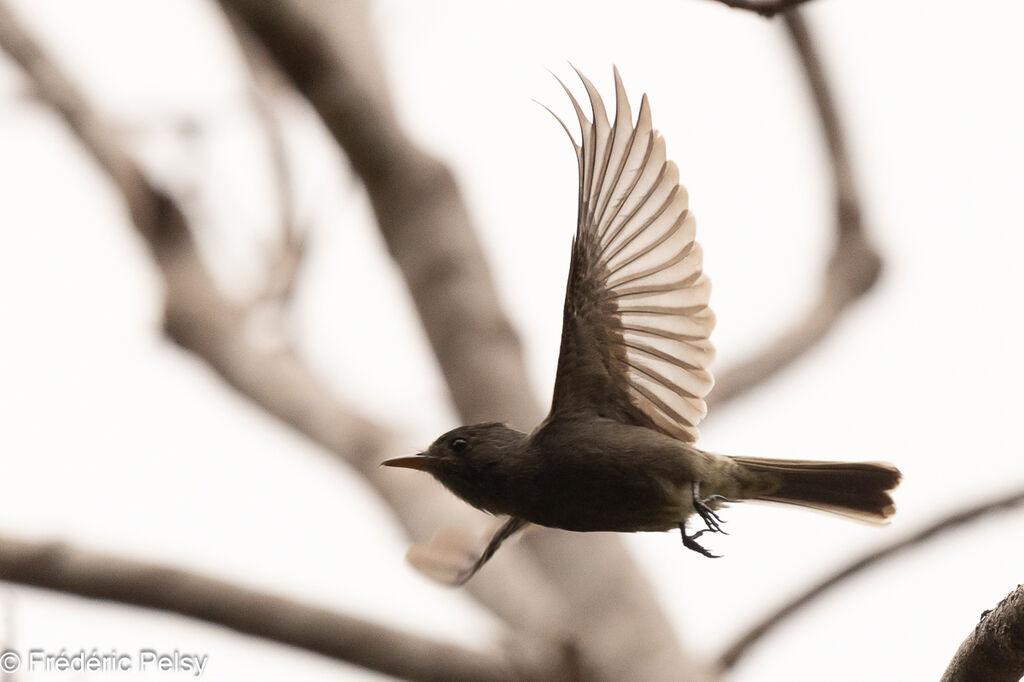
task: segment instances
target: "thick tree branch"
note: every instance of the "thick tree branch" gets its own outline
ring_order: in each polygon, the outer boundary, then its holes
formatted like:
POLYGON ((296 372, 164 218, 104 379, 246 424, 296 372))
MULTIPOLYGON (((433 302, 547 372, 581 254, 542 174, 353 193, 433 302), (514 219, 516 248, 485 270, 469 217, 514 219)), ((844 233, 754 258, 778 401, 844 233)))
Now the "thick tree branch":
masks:
MULTIPOLYGON (((826 578, 814 584, 758 622, 729 646, 719 658, 719 669, 724 670, 731 668, 750 648, 770 631, 800 609, 835 586, 886 559, 914 548, 940 534, 981 518, 992 513, 1015 508, 1024 503, 1024 489, 950 514, 936 521, 910 536, 900 539, 867 554, 826 578)), ((984 677, 962 679, 990 679, 984 677)), ((1019 650, 1024 652, 1024 646, 1019 650)))
MULTIPOLYGON (((462 419, 469 423, 497 419, 528 429, 538 422, 542 413, 529 388, 518 338, 505 318, 467 212, 450 170, 420 149, 401 131, 379 76, 380 68, 365 36, 369 32, 357 2, 338 4, 304 0, 268 3, 257 0, 219 0, 224 7, 238 13, 320 115, 349 158, 367 190, 384 239, 401 270, 462 419)), ((537 531, 524 538, 520 546, 529 547, 557 588, 559 602, 566 607, 566 635, 578 641, 582 663, 588 675, 596 679, 677 679, 683 670, 690 679, 701 679, 699 665, 684 655, 650 587, 635 566, 618 537, 537 531), (623 623, 630 623, 631 637, 622 637, 623 623)), ((489 565, 469 586, 492 570, 489 565)))
POLYGON ((813 97, 829 152, 836 200, 837 239, 825 276, 820 296, 808 314, 790 329, 751 358, 718 374, 715 388, 709 398, 709 406, 724 403, 762 383, 806 353, 826 336, 850 305, 872 288, 880 274, 882 261, 863 229, 859 195, 856 188, 841 124, 824 70, 807 27, 797 10, 790 10, 784 15, 786 28, 797 53, 813 97))
POLYGON ((993 609, 982 614, 980 622, 958 649, 940 682, 973 682, 979 680, 990 682, 1017 682, 1024 677, 1024 584, 1019 586, 1005 598, 993 609))
POLYGON ((223 581, 176 569, 90 553, 57 543, 43 544, 0 538, 0 580, 184 615, 269 640, 290 645, 400 678, 442 682, 446 680, 511 680, 537 672, 520 670, 503 657, 475 652, 274 595, 236 586, 223 581))

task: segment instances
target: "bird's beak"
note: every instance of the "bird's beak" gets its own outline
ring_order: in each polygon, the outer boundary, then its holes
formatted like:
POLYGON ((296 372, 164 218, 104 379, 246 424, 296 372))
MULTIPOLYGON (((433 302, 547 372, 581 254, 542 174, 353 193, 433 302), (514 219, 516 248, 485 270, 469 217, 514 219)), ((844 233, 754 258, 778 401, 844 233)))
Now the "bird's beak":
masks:
POLYGON ((427 456, 421 453, 416 455, 398 457, 386 460, 381 463, 381 466, 408 468, 420 470, 427 470, 431 461, 427 456))

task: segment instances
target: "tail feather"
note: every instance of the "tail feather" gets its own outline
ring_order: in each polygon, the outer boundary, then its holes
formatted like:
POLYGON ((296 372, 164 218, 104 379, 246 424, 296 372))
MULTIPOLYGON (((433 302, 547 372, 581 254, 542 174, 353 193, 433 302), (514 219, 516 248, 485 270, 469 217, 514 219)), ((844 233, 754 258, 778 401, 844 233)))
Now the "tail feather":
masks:
POLYGON ((772 484, 767 493, 753 495, 751 499, 789 504, 812 508, 872 523, 884 523, 895 511, 895 505, 889 493, 899 484, 902 476, 899 470, 891 464, 882 462, 838 462, 745 458, 734 458, 745 470, 763 475, 772 484))

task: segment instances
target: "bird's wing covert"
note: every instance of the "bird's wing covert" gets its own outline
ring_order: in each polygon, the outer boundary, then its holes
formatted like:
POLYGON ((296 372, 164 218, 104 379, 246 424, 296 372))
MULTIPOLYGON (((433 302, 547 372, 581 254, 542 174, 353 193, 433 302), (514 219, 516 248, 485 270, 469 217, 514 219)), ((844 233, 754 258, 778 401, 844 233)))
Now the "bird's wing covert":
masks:
POLYGON ((677 165, 666 159, 664 138, 652 127, 649 103, 644 94, 635 125, 620 76, 615 69, 616 107, 613 124, 609 122, 603 101, 590 80, 579 74, 589 96, 593 116, 590 121, 567 87, 582 133, 581 145, 573 141, 579 165, 578 223, 572 253, 552 413, 590 411, 628 423, 650 427, 688 443, 698 439, 697 425, 707 412, 704 400, 714 383, 708 368, 715 353, 709 337, 716 319, 708 304, 711 284, 702 271, 702 251, 695 239, 695 219, 688 209, 688 193, 679 182, 677 165))

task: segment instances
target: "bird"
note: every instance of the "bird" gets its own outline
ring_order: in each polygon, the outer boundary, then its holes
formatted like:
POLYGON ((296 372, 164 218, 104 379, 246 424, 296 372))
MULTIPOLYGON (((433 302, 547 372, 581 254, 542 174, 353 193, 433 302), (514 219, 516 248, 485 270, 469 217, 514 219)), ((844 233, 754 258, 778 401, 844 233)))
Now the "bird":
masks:
POLYGON ((381 465, 425 471, 465 502, 492 515, 507 517, 480 553, 468 556, 442 580, 459 586, 476 574, 510 536, 531 524, 577 532, 630 532, 680 530, 683 546, 706 557, 719 558, 697 541, 705 533, 725 533, 719 511, 732 502, 757 501, 795 505, 881 525, 896 512, 890 492, 901 482, 901 472, 888 462, 846 462, 734 457, 703 451, 695 445, 714 379, 709 369, 715 353, 710 337, 716 318, 709 305, 710 281, 703 271, 702 247, 695 239, 696 222, 675 163, 667 158, 664 138, 653 128, 649 100, 644 93, 635 122, 619 70, 613 67, 616 106, 612 120, 595 85, 574 67, 589 97, 590 117, 564 82, 557 79, 571 101, 582 135, 578 144, 564 121, 551 111, 570 139, 576 154, 579 181, 577 221, 565 294, 560 348, 550 412, 528 435, 499 422, 465 425, 441 435, 422 453, 388 459, 381 465), (688 533, 687 521, 696 515, 704 526, 688 533))

